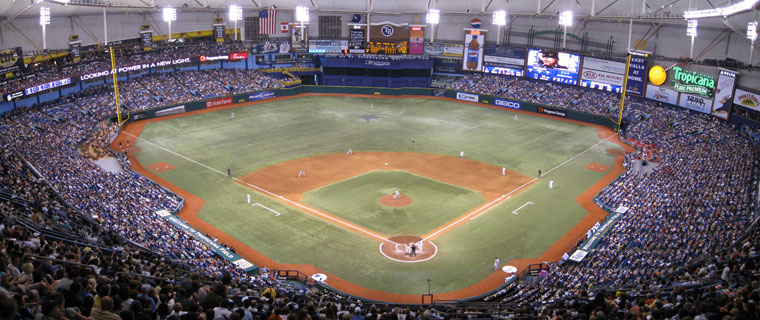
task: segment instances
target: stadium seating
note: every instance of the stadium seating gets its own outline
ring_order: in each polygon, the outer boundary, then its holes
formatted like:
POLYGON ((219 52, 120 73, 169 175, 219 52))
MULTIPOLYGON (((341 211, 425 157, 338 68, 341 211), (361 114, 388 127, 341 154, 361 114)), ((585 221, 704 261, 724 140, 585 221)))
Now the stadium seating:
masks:
MULTIPOLYGON (((482 299, 488 304, 458 304, 423 306, 377 305, 314 287, 294 287, 266 269, 260 276, 249 276, 213 254, 212 250, 160 219, 153 219, 157 208, 177 208, 180 198, 132 171, 112 173, 100 169, 82 155, 76 146, 83 142, 105 148, 116 128, 99 122, 114 111, 110 86, 100 85, 49 103, 4 113, 0 120, 0 172, 0 319, 72 318, 81 319, 277 319, 406 319, 483 318, 624 319, 756 319, 760 317, 758 275, 760 231, 752 226, 757 223, 758 171, 758 129, 740 128, 707 116, 632 98, 625 106, 625 140, 658 147, 657 167, 647 174, 629 170, 602 191, 595 200, 607 208, 628 207, 629 211, 579 265, 563 261, 549 263, 549 272, 536 277, 525 277, 482 299)), ((223 69, 150 74, 120 84, 125 109, 138 110, 219 95, 283 86, 260 72, 223 69)), ((616 116, 616 94, 511 77, 471 74, 452 82, 451 89, 475 92, 607 116, 616 116)), ((626 167, 635 159, 649 157, 650 149, 640 148, 624 157, 626 167)), ((179 53, 168 49, 154 54, 172 56, 179 53)), ((150 59, 151 54, 133 59, 150 59)))

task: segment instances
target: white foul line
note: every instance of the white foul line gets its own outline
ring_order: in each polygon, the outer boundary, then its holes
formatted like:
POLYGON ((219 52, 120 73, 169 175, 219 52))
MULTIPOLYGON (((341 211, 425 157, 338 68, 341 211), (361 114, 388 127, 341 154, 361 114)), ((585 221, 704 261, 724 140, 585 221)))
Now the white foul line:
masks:
POLYGON ((255 207, 257 206, 261 207, 267 210, 276 214, 275 216, 279 216, 282 214, 278 212, 259 203, 255 203, 251 205, 255 207))
MULTIPOLYGON (((270 191, 236 178, 232 178, 234 180, 272 196, 283 201, 313 213, 322 217, 343 225, 360 232, 371 236, 382 241, 389 241, 387 238, 338 219, 332 217, 296 202, 285 198, 281 195, 278 195, 270 191)), ((161 146, 124 131, 121 131, 124 133, 136 139, 134 140, 139 140, 163 150, 182 158, 186 160, 223 175, 226 175, 226 173, 208 166, 204 164, 161 146)))
MULTIPOLYGON (((483 214, 511 198, 510 195, 524 188, 538 179, 534 178, 499 198, 488 203, 480 207, 469 214, 449 224, 424 238, 423 240, 427 240, 448 229, 468 218, 472 220, 483 214), (480 212, 485 208, 493 204, 488 210, 480 212), (471 216, 477 213, 477 215, 473 217, 471 216), (499 201, 501 201, 495 204, 492 203, 499 201)), ((610 140, 613 137, 617 135, 617 132, 603 140, 561 163, 545 173, 544 176, 561 167, 585 153, 603 143, 610 140)))
POLYGON ((512 212, 516 215, 517 215, 519 210, 528 205, 533 204, 533 202, 527 202, 512 212))
POLYGON ((563 162, 551 169, 546 172, 545 171, 545 175, 563 166, 567 163, 573 160, 601 144, 608 141, 613 137, 618 135, 618 133, 614 133, 616 134, 611 135, 607 138, 603 140, 583 151, 563 162))
MULTIPOLYGON (((384 237, 346 222, 327 215, 294 201, 287 199, 280 195, 277 195, 267 190, 236 178, 232 178, 235 180, 281 200, 330 220, 369 235, 383 241, 391 241, 384 237)), ((440 229, 426 237, 422 240, 428 240, 441 232, 450 228, 477 213, 479 213, 478 216, 488 211, 509 199, 511 194, 520 190, 538 179, 534 178, 506 194, 478 208, 478 209, 440 229), (499 202, 488 208, 488 206, 497 201, 499 202), (484 208, 488 209, 480 213, 484 208)), ((212 171, 225 175, 222 171, 215 169, 178 153, 129 133, 122 130, 124 134, 131 136, 136 140, 140 140, 184 159, 197 164, 212 171)), ((583 154, 614 137, 618 134, 616 133, 590 147, 547 171, 544 176, 559 168, 583 154)))

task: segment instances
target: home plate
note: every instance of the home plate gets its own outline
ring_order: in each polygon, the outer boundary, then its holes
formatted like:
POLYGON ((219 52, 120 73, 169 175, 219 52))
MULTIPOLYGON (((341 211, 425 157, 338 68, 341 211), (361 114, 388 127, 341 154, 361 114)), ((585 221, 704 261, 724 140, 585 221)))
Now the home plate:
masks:
POLYGON ((517 268, 513 266, 507 265, 506 265, 502 267, 502 271, 508 273, 513 273, 517 272, 517 268))

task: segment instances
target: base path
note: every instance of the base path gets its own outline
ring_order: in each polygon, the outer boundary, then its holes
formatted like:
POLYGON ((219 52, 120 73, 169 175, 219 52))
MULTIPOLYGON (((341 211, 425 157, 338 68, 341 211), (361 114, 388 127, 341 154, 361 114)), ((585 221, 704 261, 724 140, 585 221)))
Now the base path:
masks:
POLYGON ((473 160, 444 155, 402 152, 362 152, 355 150, 353 155, 339 154, 329 154, 297 159, 280 163, 257 170, 241 178, 243 182, 260 187, 291 200, 298 201, 302 200, 302 193, 344 180, 375 170, 402 170, 410 173, 481 192, 485 200, 493 200, 531 180, 531 178, 508 169, 506 177, 501 175, 501 167, 473 160), (306 177, 297 177, 301 169, 306 173, 306 177))

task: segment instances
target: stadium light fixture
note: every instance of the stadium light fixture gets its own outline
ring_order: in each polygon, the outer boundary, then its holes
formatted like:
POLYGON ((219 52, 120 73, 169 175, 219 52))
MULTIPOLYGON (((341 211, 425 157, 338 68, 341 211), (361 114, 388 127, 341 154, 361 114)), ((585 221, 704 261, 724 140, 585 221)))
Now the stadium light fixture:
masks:
POLYGON ((498 10, 493 13, 493 24, 498 26, 502 26, 506 25, 506 23, 507 15, 505 10, 498 10))
POLYGON ((426 16, 426 23, 434 25, 438 24, 440 20, 440 10, 436 9, 429 9, 429 10, 426 16))
POLYGON ((163 20, 166 22, 176 21, 177 17, 176 8, 167 7, 163 9, 163 20))
POLYGON ((747 39, 748 39, 754 42, 757 38, 757 28, 758 22, 756 21, 750 21, 749 23, 748 21, 747 32, 747 39))
POLYGON ((559 15, 559 25, 563 26, 563 39, 562 48, 566 48, 567 27, 572 26, 573 20, 573 12, 569 10, 568 10, 561 12, 559 15))
POLYGON ((692 19, 687 21, 687 36, 691 37, 690 55, 689 56, 690 58, 694 58, 693 57, 694 42, 697 35, 698 20, 694 19, 692 19))
POLYGON ((565 11, 564 11, 559 14, 559 25, 567 27, 568 26, 572 26, 573 22, 573 12, 569 10, 565 11))
POLYGON ((237 5, 231 5, 229 8, 229 17, 230 21, 238 21, 242 19, 243 13, 242 7, 241 7, 237 5))
POLYGON ((744 0, 727 6, 710 9, 700 10, 690 10, 684 11, 684 19, 693 19, 717 17, 727 17, 743 12, 753 10, 760 2, 760 0, 744 0))
POLYGON ((295 19, 300 25, 307 24, 309 21, 309 10, 307 7, 303 6, 297 6, 295 12, 295 19))
POLYGON ((758 22, 756 21, 750 21, 749 23, 748 21, 747 32, 747 37, 751 42, 749 58, 749 64, 752 65, 752 58, 754 47, 754 43, 757 38, 757 28, 758 22))
POLYGON ((234 28, 235 40, 238 40, 238 36, 237 23, 240 19, 241 21, 243 16, 243 12, 242 7, 241 7, 237 5, 231 5, 229 8, 229 19, 234 22, 234 28))
POLYGON ((687 25, 687 36, 692 37, 697 37, 697 32, 698 20, 694 19, 690 20, 688 20, 687 25))
POLYGON ((507 15, 506 11, 504 10, 498 10, 493 13, 493 21, 492 23, 497 26, 497 45, 501 44, 500 43, 501 37, 501 30, 504 25, 506 25, 507 15))
POLYGON ((440 19, 440 10, 436 9, 429 9, 426 15, 426 23, 431 24, 431 38, 430 42, 434 42, 435 36, 435 28, 438 23, 439 23, 440 19))
POLYGON ((40 24, 42 28, 43 40, 43 50, 47 50, 46 41, 46 26, 50 24, 51 22, 50 9, 51 8, 42 6, 41 8, 40 6, 39 19, 39 24, 40 24))
POLYGON ((168 23, 168 41, 166 42, 171 42, 172 40, 172 34, 171 27, 172 21, 176 21, 177 17, 177 13, 175 8, 170 7, 167 7, 163 8, 163 20, 168 23))

